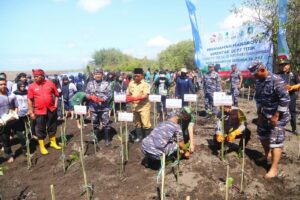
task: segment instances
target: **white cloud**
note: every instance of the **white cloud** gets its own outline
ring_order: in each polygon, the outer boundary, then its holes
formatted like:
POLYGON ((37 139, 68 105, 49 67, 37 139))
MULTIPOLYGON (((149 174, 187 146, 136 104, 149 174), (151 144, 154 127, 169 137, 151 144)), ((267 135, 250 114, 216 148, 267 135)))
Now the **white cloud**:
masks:
POLYGON ((189 24, 190 25, 186 25, 179 28, 178 29, 179 32, 187 32, 191 30, 191 25, 189 24))
POLYGON ((77 4, 78 6, 79 7, 88 12, 93 13, 94 13, 105 7, 106 7, 111 4, 111 0, 79 0, 77 4))
POLYGON ((122 0, 123 3, 131 3, 135 1, 136 0, 122 0))
POLYGON ((257 19, 257 13, 249 8, 247 8, 243 7, 239 9, 241 11, 237 14, 233 13, 231 14, 223 20, 220 24, 220 28, 223 29, 227 29, 235 27, 238 27, 244 24, 245 23, 253 21, 256 17, 257 19))
POLYGON ((147 46, 152 47, 165 47, 171 44, 171 42, 163 37, 163 36, 158 35, 158 36, 155 37, 151 39, 147 42, 147 46))

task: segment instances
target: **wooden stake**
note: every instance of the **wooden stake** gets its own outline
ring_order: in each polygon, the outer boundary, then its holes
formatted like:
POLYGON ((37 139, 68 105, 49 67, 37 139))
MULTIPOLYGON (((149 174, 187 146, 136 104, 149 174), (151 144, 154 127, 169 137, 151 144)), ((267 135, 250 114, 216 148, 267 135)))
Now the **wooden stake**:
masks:
POLYGON ((160 200, 165 200, 164 188, 165 180, 165 153, 163 153, 162 160, 162 167, 161 165, 162 169, 162 176, 161 195, 160 200))
POLYGON ((154 128, 156 125, 157 120, 155 119, 157 119, 156 112, 156 102, 153 102, 153 114, 154 112, 153 122, 154 128))
POLYGON ((188 196, 187 195, 186 200, 190 200, 190 196, 188 196))
POLYGON ((243 192, 243 186, 244 176, 244 172, 245 158, 245 139, 243 136, 243 151, 242 164, 241 177, 241 181, 240 192, 243 192))
POLYGON ((55 200, 55 196, 54 187, 52 183, 50 186, 51 195, 51 199, 54 200, 55 200))
POLYGON ((298 152, 298 159, 300 159, 300 136, 298 136, 299 149, 298 152))
POLYGON ((128 154, 128 150, 129 152, 128 147, 128 125, 126 121, 125 124, 125 158, 127 162, 129 160, 128 156, 129 158, 128 154))
POLYGON ((116 110, 115 109, 116 105, 114 101, 113 106, 113 112, 114 120, 115 124, 117 122, 116 115, 116 110))
POLYGON ((84 186, 87 196, 87 200, 88 200, 91 198, 90 187, 89 189, 87 178, 85 169, 84 160, 83 150, 80 146, 79 148, 80 158, 83 174, 84 182, 84 186))
MULTIPOLYGON (((222 122, 222 134, 223 138, 225 138, 224 127, 224 106, 221 107, 222 111, 222 116, 221 114, 222 122)), ((221 160, 224 161, 224 140, 221 145, 221 160)))
POLYGON ((250 99, 250 90, 251 92, 250 88, 251 89, 249 85, 248 94, 248 102, 250 99))
POLYGON ((124 171, 124 154, 123 139, 123 129, 122 125, 123 125, 121 121, 120 130, 120 141, 121 149, 120 153, 121 157, 121 165, 120 176, 124 171))
POLYGON ((80 131, 81 145, 81 148, 83 152, 84 150, 84 146, 83 131, 83 117, 84 116, 80 115, 80 122, 81 126, 80 131))
MULTIPOLYGON (((94 127, 93 120, 91 120, 92 126, 93 139, 94 147, 94 151, 96 155, 97 151, 97 145, 98 141, 97 143, 97 137, 95 133, 94 127)), ((83 124, 81 120, 81 117, 80 120, 81 128, 83 125, 83 124)))
POLYGON ((228 184, 229 180, 228 182, 229 176, 229 165, 227 165, 227 169, 226 182, 226 189, 225 200, 228 200, 228 191, 229 185, 228 187, 229 183, 228 184))
POLYGON ((31 158, 30 149, 30 141, 28 137, 29 132, 28 129, 27 123, 31 123, 28 121, 26 121, 25 126, 25 130, 26 144, 26 148, 27 156, 26 154, 27 162, 27 169, 29 170, 32 166, 31 158))

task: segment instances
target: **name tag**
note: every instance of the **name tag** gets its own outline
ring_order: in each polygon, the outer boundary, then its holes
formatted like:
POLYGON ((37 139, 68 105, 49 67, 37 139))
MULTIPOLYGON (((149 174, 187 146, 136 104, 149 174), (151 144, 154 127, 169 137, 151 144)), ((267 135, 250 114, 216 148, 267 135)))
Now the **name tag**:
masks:
POLYGON ((152 102, 161 102, 161 95, 149 95, 149 101, 152 102))
POLYGON ((122 112, 118 112, 118 121, 121 122, 132 122, 133 120, 133 113, 122 112))
POLYGON ((114 101, 117 103, 126 102, 126 94, 115 94, 114 97, 114 101))
POLYGON ((184 101, 187 102, 197 102, 197 95, 195 94, 184 94, 184 101))
POLYGON ((181 108, 182 106, 182 99, 166 99, 166 108, 181 108))
POLYGON ((214 106, 231 106, 233 104, 232 100, 232 96, 230 95, 226 95, 226 93, 224 92, 214 92, 213 95, 213 102, 214 106))
POLYGON ((79 105, 75 105, 74 108, 74 113, 80 115, 85 115, 87 112, 87 107, 85 106, 79 105))

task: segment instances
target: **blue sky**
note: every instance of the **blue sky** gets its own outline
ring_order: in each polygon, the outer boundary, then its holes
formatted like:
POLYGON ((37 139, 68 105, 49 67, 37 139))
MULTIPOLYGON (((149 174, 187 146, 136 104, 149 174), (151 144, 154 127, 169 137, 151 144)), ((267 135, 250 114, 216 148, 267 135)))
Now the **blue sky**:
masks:
MULTIPOLYGON (((125 53, 141 58, 145 56, 155 59, 158 53, 169 45, 187 39, 192 39, 192 35, 188 13, 184 0, 0 0, 0 71, 17 70, 28 70, 39 67, 47 70, 54 69, 73 69, 85 67, 95 50, 106 48, 116 48, 125 53)), ((240 0, 194 0, 197 10, 198 25, 202 33, 217 31, 233 24, 232 15, 229 11, 233 4, 239 5, 240 0)))

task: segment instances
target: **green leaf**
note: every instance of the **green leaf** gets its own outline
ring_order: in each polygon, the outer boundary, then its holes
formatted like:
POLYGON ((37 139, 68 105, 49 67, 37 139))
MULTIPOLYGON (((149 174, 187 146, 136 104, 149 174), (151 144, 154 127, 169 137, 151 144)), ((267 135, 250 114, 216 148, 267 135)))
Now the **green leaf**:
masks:
POLYGON ((232 177, 228 177, 227 179, 227 183, 228 187, 232 187, 233 183, 234 183, 234 179, 232 177))

